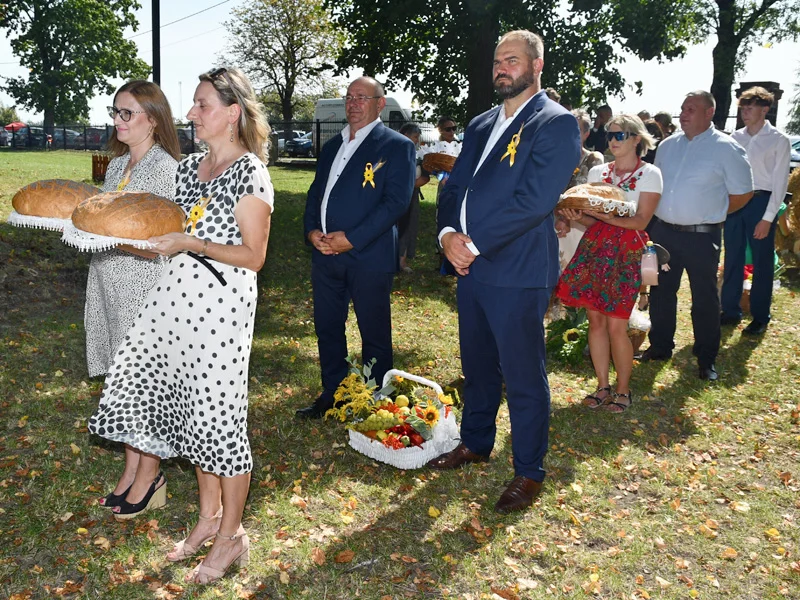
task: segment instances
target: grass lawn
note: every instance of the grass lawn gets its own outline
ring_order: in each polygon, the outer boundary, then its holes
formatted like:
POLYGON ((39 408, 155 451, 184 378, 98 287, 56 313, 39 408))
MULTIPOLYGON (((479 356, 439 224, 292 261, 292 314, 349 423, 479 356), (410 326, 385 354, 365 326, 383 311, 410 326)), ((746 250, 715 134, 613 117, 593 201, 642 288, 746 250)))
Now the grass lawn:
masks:
MULTIPOLYGON (((119 448, 87 434, 86 424, 97 403, 101 381, 86 378, 82 316, 88 257, 61 244, 57 233, 15 228, 5 224, 15 189, 37 179, 60 177, 87 180, 92 170, 89 153, 57 151, 47 153, 0 152, 0 349, 0 598, 303 598, 314 599, 467 598, 767 599, 800 597, 800 447, 798 277, 790 275, 775 294, 774 321, 761 341, 741 337, 741 328, 724 328, 716 385, 698 381, 692 355, 688 293, 680 298, 678 346, 672 361, 634 366, 635 405, 622 415, 589 411, 579 401, 595 384, 589 360, 573 368, 549 365, 552 394, 551 448, 545 464, 549 474, 541 499, 526 513, 500 517, 491 508, 512 474, 507 410, 502 407, 493 461, 456 472, 402 472, 360 456, 346 445, 346 433, 333 423, 296 422, 293 412, 317 396, 319 375, 311 305, 310 256, 302 241, 302 211, 313 170, 270 168, 276 191, 276 208, 266 267, 259 275, 259 303, 250 371, 250 437, 256 464, 244 521, 252 541, 250 566, 208 588, 182 583, 194 561, 172 565, 163 556, 197 519, 197 492, 192 465, 178 460, 164 463, 170 497, 166 508, 121 525, 95 502, 110 490, 123 464, 119 448)), ((434 242, 435 185, 428 185, 422 208, 419 250, 412 274, 395 278, 393 310, 396 365, 447 384, 460 376, 454 280, 438 276, 434 242)), ((353 318, 348 325, 352 349, 360 347, 353 318)))

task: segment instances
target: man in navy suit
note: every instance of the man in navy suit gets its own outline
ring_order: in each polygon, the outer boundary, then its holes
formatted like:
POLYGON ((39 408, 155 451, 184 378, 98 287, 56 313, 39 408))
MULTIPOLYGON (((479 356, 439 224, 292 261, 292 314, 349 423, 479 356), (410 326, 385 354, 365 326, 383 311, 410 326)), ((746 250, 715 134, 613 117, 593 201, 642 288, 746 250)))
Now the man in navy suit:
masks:
POLYGON ((342 132, 324 145, 319 156, 316 175, 308 193, 304 218, 304 236, 312 248, 312 277, 315 329, 318 339, 323 391, 313 404, 296 412, 300 418, 321 418, 334 402, 333 394, 348 372, 345 326, 351 298, 362 339, 362 360, 367 363, 376 358, 372 372, 379 385, 386 371, 392 368, 392 349, 390 293, 398 261, 396 224, 408 208, 414 184, 416 161, 414 144, 407 138, 383 125, 378 117, 386 102, 383 87, 371 77, 361 77, 351 83, 345 98, 347 125, 342 132))
POLYGON ((540 491, 545 474, 543 460, 547 450, 550 398, 546 371, 543 318, 559 272, 558 246, 552 211, 580 160, 580 134, 576 118, 542 92, 540 78, 543 67, 543 40, 529 31, 513 31, 502 37, 495 50, 493 71, 494 85, 504 104, 473 119, 466 130, 463 148, 439 201, 439 239, 445 254, 459 276, 457 293, 462 366, 465 377, 461 443, 455 450, 428 463, 435 469, 449 469, 488 459, 494 445, 502 385, 505 380, 511 424, 515 476, 494 507, 502 514, 530 506, 540 491))

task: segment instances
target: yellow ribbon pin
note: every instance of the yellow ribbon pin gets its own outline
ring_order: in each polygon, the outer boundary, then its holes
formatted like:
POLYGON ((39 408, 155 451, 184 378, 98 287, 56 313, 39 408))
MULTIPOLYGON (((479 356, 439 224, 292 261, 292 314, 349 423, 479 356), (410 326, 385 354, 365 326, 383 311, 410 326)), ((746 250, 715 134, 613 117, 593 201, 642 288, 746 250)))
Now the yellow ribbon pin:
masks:
POLYGON ((368 182, 373 188, 375 188, 373 167, 372 163, 367 163, 365 167, 364 176, 364 180, 362 183, 362 188, 364 188, 368 182))
POLYGON ((521 140, 521 134, 524 127, 524 121, 520 127, 519 131, 513 135, 509 144, 508 144, 506 153, 500 158, 501 163, 506 157, 510 157, 509 162, 509 166, 512 167, 514 163, 517 148, 521 140))
POLYGON ((203 217, 205 208, 209 203, 211 199, 211 195, 207 197, 201 197, 201 200, 191 208, 189 215, 184 223, 184 228, 188 227, 191 223, 191 230, 188 232, 191 236, 195 231, 197 222, 203 217))
POLYGON ((117 187, 117 191, 123 191, 129 183, 131 178, 131 173, 129 170, 124 173, 123 177, 119 183, 117 187))

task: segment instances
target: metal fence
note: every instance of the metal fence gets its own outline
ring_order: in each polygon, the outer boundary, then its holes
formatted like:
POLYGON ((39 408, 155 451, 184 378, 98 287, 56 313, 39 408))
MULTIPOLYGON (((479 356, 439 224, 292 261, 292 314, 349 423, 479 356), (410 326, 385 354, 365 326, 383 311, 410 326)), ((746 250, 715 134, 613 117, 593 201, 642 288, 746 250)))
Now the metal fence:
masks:
MULTIPOLYGON (((12 130, 6 130, 0 127, 0 145, 16 149, 48 150, 52 149, 98 151, 105 150, 109 137, 113 130, 113 125, 59 125, 46 132, 44 128, 35 126, 27 126, 12 130)), ((176 126, 181 152, 187 154, 197 151, 199 147, 195 139, 194 126, 192 122, 186 126, 176 126)))
MULTIPOLYGON (((13 131, 5 130, 0 127, 0 145, 16 149, 48 150, 53 149, 95 151, 103 151, 113 130, 113 125, 58 125, 46 134, 43 127, 26 126, 13 131)), ((294 157, 317 157, 323 144, 341 132, 346 125, 346 121, 335 122, 329 121, 292 121, 272 123, 272 144, 277 147, 279 155, 294 157)), ((176 127, 182 154, 189 154, 201 150, 204 146, 195 139, 194 124, 176 127)), ((433 142, 439 137, 431 124, 419 122, 423 132, 423 143, 433 142)), ((385 125, 398 131, 407 121, 386 121, 385 125)))

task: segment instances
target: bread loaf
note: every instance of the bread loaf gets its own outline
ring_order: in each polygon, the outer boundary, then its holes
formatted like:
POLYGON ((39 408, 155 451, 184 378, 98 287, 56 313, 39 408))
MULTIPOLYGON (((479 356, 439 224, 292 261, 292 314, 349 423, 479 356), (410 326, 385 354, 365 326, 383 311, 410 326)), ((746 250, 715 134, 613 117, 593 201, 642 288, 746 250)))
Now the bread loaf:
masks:
POLYGON ((91 185, 64 179, 53 179, 34 182, 20 189, 14 196, 12 200, 13 209, 21 215, 54 218, 69 219, 74 210, 80 202, 99 193, 100 189, 91 185))
POLYGON ((617 186, 601 182, 583 184, 570 188, 563 193, 555 209, 589 210, 608 213, 613 212, 620 216, 635 215, 635 205, 627 200, 625 192, 617 186))
POLYGON ((457 157, 442 153, 429 153, 425 155, 424 154, 422 166, 425 171, 430 172, 451 172, 454 166, 457 157))
POLYGON ((127 239, 145 240, 151 237, 184 230, 184 212, 179 206, 167 199, 145 192, 134 192, 118 191, 98 194, 80 203, 72 214, 72 222, 77 229, 98 235, 127 239))

